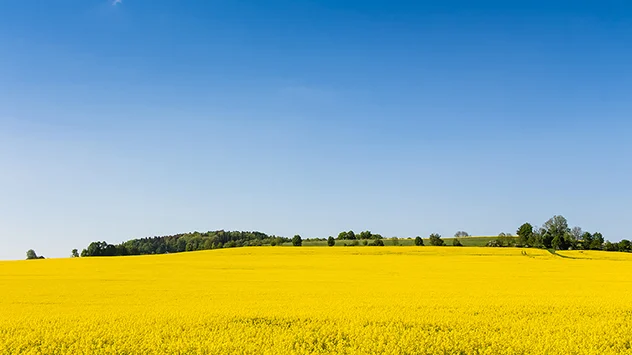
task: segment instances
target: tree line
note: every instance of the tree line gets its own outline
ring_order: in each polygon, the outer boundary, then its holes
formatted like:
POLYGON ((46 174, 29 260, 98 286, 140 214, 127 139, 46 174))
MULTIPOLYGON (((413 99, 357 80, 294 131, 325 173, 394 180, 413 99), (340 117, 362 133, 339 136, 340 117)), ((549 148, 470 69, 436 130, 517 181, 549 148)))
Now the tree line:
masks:
MULTIPOLYGON (((117 245, 109 244, 105 242, 93 242, 81 252, 81 256, 112 256, 158 254, 237 247, 270 245, 275 246, 290 243, 294 246, 302 246, 303 240, 300 235, 295 235, 292 239, 255 231, 251 232, 218 230, 204 233, 197 232, 148 238, 133 239, 117 245)), ((561 250, 577 249, 632 252, 632 245, 630 241, 625 239, 618 242, 605 241, 603 235, 598 232, 591 233, 583 230, 579 227, 570 228, 566 219, 562 216, 556 215, 549 219, 540 227, 534 226, 529 223, 522 224, 518 229, 515 236, 510 233, 500 233, 497 238, 489 242, 486 246, 495 247, 514 247, 541 248, 561 250)), ((356 234, 353 230, 339 232, 337 237, 320 238, 308 239, 312 241, 326 241, 328 246, 333 246, 341 242, 348 246, 364 245, 369 246, 385 246, 383 236, 367 230, 356 234)), ((447 245, 440 234, 434 233, 428 237, 428 244, 432 246, 443 246, 447 245)), ((459 239, 469 237, 466 231, 458 231, 452 240, 452 246, 463 246, 459 239)), ((419 236, 414 238, 414 246, 424 246, 424 239, 419 236)), ((398 245, 398 239, 391 238, 393 245, 398 245)), ((76 249, 72 253, 73 257, 79 256, 76 249)))
POLYGON ((534 226, 529 223, 525 223, 520 226, 517 231, 517 239, 516 246, 523 247, 531 247, 561 250, 596 250, 628 252, 632 251, 631 244, 629 240, 624 239, 619 242, 614 242, 606 241, 601 232, 588 232, 577 226, 570 228, 566 219, 560 215, 556 215, 549 219, 540 227, 534 226))
POLYGON ((196 232, 165 236, 157 236, 148 238, 134 239, 118 244, 110 244, 104 241, 92 242, 87 248, 82 250, 81 257, 94 256, 118 256, 175 253, 190 251, 207 250, 223 248, 240 247, 246 246, 279 245, 291 241, 287 238, 271 235, 255 231, 254 232, 242 231, 229 231, 219 230, 202 233, 196 232))
MULTIPOLYGON (((303 246, 303 238, 298 234, 292 238, 270 235, 256 231, 230 231, 218 230, 203 233, 199 232, 135 239, 118 244, 110 244, 104 241, 93 242, 79 253, 77 249, 72 249, 71 257, 143 255, 173 253, 224 248, 267 245, 274 246, 290 243, 294 246, 303 246)), ((584 231, 581 227, 569 227, 568 221, 563 216, 557 215, 549 219, 540 227, 525 222, 518 228, 515 236, 509 233, 500 233, 498 237, 488 242, 485 246, 494 247, 510 247, 541 248, 561 250, 595 250, 632 252, 632 243, 628 240, 624 239, 619 242, 606 241, 601 233, 584 231)), ((330 247, 342 243, 346 246, 384 246, 385 238, 368 230, 358 233, 351 230, 340 232, 337 237, 307 239, 311 241, 323 241, 330 247)), ((433 233, 426 239, 430 246, 446 246, 445 242, 439 234, 433 233)), ((458 231, 452 240, 452 246, 463 246, 459 238, 466 238, 470 235, 464 231, 458 231)), ((31 249, 27 253, 27 259, 44 259, 31 249)), ((414 238, 414 246, 424 246, 424 239, 419 236, 414 238)), ((400 245, 397 236, 389 240, 394 245, 400 245)))

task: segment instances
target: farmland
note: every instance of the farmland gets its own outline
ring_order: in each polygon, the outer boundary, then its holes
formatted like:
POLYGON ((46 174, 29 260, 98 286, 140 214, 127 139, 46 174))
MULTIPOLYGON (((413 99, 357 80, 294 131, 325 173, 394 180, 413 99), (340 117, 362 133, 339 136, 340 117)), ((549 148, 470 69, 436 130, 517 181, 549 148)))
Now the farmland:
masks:
POLYGON ((100 258, 55 259, 0 262, 0 354, 159 354, 280 353, 445 354, 607 354, 632 353, 632 254, 595 251, 558 251, 513 248, 399 247, 332 248, 320 247, 267 247, 235 248, 165 255, 100 258))

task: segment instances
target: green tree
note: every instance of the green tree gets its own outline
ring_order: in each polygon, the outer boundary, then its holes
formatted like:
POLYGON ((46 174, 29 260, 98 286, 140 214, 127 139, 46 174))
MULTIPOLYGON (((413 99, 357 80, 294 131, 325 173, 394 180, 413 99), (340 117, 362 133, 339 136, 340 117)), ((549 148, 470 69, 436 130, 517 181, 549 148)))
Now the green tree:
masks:
POLYGON ((370 239, 372 238, 372 234, 369 230, 361 232, 358 236, 358 239, 370 239))
POLYGON ((528 239, 528 245, 533 247, 542 248, 544 247, 543 236, 545 232, 544 228, 539 228, 535 226, 534 225, 532 234, 528 239))
POLYGON ((302 239, 300 235, 295 235, 292 240, 292 245, 295 246, 302 246, 302 239))
POLYGON ((347 238, 347 232, 345 231, 343 231, 338 234, 338 238, 336 239, 341 240, 346 240, 347 238))
POLYGON ((435 246, 444 246, 445 244, 443 240, 441 239, 441 235, 434 233, 430 235, 429 240, 430 245, 435 246))
POLYGON ((559 235, 555 235, 552 240, 551 243, 551 247, 557 250, 565 250, 568 248, 564 237, 559 235))
POLYGON ((612 243, 609 241, 605 241, 603 249, 606 251, 618 251, 619 249, 619 243, 612 243))
POLYGON ((351 240, 355 240, 356 238, 356 237, 355 233, 351 230, 349 232, 348 230, 346 237, 347 235, 347 239, 351 240))
POLYGON ((618 244, 618 251, 625 252, 630 252, 632 249, 632 244, 629 240, 623 239, 618 244))
POLYGON ((555 237, 558 237, 558 245, 559 243, 559 239, 564 237, 566 233, 570 232, 566 218, 560 215, 555 215, 544 223, 543 227, 546 232, 543 237, 543 242, 546 248, 552 248, 552 242, 555 237))
POLYGON ((74 259, 75 258, 79 257, 79 254, 77 249, 72 249, 71 255, 74 259))
POLYGON ((454 238, 468 237, 470 235, 467 232, 463 231, 459 231, 455 233, 454 238))
POLYGON ((604 238, 602 234, 598 232, 597 232, 593 234, 593 239, 591 243, 590 244, 590 249, 593 250, 601 250, 604 243, 604 238))
POLYGON ((416 246, 424 246, 424 244, 423 240, 420 236, 416 236, 414 242, 416 246))
POLYGON ((591 249, 590 248, 590 246, 593 240, 593 238, 592 234, 588 232, 584 232, 581 237, 580 239, 581 241, 581 248, 587 250, 591 249))
POLYGON ((533 234, 533 227, 532 225, 528 223, 524 223, 524 224, 520 226, 517 232, 518 238, 519 236, 519 241, 520 245, 524 246, 529 245, 530 238, 532 238, 533 234))
POLYGON ((330 247, 335 245, 335 239, 331 236, 329 236, 327 241, 327 245, 330 246, 330 247))
POLYGON ((33 249, 29 249, 26 253, 26 258, 27 260, 38 259, 38 257, 36 253, 33 249))
POLYGON ((460 243, 459 239, 455 238, 453 240, 453 246, 463 246, 461 242, 460 243))
POLYGON ((564 236, 564 240, 566 245, 566 249, 573 250, 579 249, 578 248, 578 241, 572 231, 571 232, 567 232, 564 236))

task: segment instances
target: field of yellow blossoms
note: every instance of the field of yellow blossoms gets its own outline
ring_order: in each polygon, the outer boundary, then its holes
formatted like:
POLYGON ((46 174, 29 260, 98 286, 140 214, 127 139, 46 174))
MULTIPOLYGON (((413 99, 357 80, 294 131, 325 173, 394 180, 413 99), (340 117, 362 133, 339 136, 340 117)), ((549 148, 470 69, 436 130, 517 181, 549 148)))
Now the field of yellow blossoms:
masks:
POLYGON ((544 250, 505 248, 423 247, 250 247, 154 256, 33 260, 0 262, 0 354, 306 354, 611 354, 632 353, 632 254, 580 251, 559 252, 556 256, 544 250))

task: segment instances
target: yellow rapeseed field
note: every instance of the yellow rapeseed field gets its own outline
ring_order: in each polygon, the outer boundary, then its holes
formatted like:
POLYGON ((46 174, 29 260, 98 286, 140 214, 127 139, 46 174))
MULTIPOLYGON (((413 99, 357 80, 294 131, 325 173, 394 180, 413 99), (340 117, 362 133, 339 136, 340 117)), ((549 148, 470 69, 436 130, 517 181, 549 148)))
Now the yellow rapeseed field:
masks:
POLYGON ((553 255, 544 250, 440 247, 251 247, 155 256, 65 259, 0 262, 0 354, 296 354, 311 353, 334 354, 609 354, 632 353, 632 254, 570 251, 553 255))

